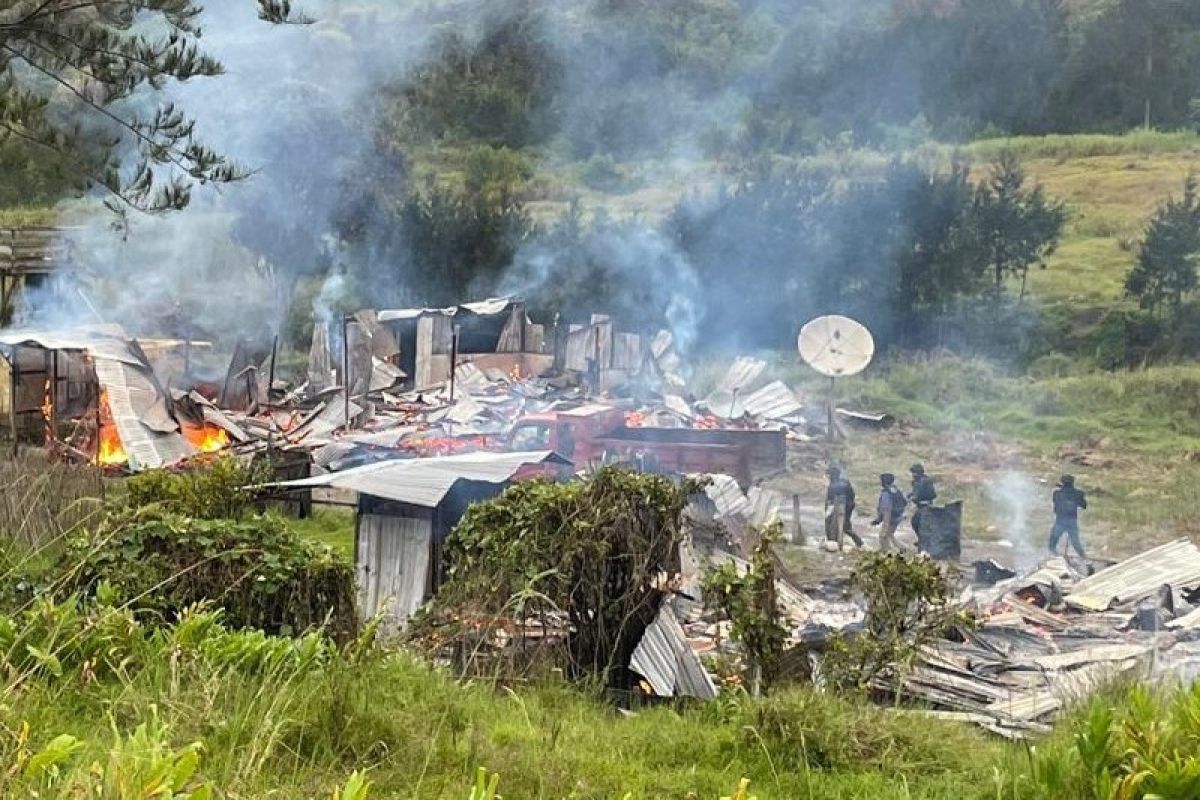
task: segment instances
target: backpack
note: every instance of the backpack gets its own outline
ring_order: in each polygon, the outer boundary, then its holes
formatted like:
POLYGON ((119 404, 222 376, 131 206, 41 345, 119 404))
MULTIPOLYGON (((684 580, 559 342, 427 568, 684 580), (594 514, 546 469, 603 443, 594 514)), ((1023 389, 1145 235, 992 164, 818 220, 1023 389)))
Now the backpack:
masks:
POLYGON ((890 513, 893 520, 899 520, 904 514, 908 501, 903 492, 893 485, 887 489, 891 497, 891 502, 890 513))

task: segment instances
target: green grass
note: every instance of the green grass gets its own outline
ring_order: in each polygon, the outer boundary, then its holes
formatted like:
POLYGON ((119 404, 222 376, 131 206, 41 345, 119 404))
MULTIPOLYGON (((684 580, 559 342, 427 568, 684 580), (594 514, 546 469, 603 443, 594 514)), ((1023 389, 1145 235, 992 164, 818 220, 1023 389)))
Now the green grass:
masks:
POLYGON ((53 225, 59 217, 53 208, 47 207, 32 207, 18 206, 20 207, 0 208, 0 228, 41 226, 53 225))
POLYGON ((1004 747, 972 729, 922 720, 920 727, 885 711, 797 689, 762 706, 749 700, 722 703, 681 713, 668 708, 644 709, 628 719, 564 686, 527 687, 514 692, 458 683, 400 654, 358 668, 341 664, 305 675, 281 673, 258 676, 181 661, 181 681, 175 685, 166 663, 152 663, 126 681, 82 685, 74 678, 25 690, 6 704, 4 724, 15 727, 29 721, 35 746, 65 732, 85 743, 77 763, 106 762, 117 743, 112 728, 126 735, 142 722, 158 722, 172 748, 199 741, 204 747, 200 775, 233 797, 325 797, 354 770, 364 770, 373 784, 371 798, 464 798, 477 766, 499 772, 502 795, 515 798, 717 798, 729 795, 742 777, 748 777, 758 798, 938 798, 960 800, 989 797, 990 765, 1004 759, 1004 747))
POLYGON ((1200 155, 1200 135, 1193 131, 1185 130, 1170 132, 1136 130, 1125 134, 1054 134, 1042 136, 1001 137, 974 141, 960 149, 975 160, 991 161, 1004 150, 1012 151, 1024 159, 1039 159, 1046 158, 1064 160, 1102 156, 1184 154, 1200 155))
POLYGON ((336 551, 349 557, 353 556, 355 516, 353 509, 318 505, 314 507, 312 516, 306 519, 288 518, 288 526, 302 538, 312 542, 329 545, 336 551))
MULTIPOLYGON (((42 604, 28 613, 0 618, 0 658, 8 686, 0 719, 0 797, 145 799, 156 780, 184 793, 206 786, 222 798, 328 798, 356 772, 371 782, 370 799, 465 798, 478 768, 497 773, 504 798, 584 799, 727 798, 744 777, 759 800, 803 799, 900 800, 1080 800, 1097 796, 1089 766, 1099 757, 1118 778, 1134 764, 1161 790, 1181 768, 1194 773, 1200 692, 1113 690, 1063 722, 1046 744, 1029 751, 962 724, 925 719, 799 686, 761 700, 733 691, 708 704, 643 707, 628 716, 559 681, 505 686, 479 680, 463 683, 399 650, 335 650, 317 637, 289 640, 224 630, 211 614, 192 612, 176 625, 150 629, 113 607, 42 604), (1101 757, 1092 744, 1108 740, 1101 757)), ((1195 795, 1163 793, 1173 800, 1195 795)))

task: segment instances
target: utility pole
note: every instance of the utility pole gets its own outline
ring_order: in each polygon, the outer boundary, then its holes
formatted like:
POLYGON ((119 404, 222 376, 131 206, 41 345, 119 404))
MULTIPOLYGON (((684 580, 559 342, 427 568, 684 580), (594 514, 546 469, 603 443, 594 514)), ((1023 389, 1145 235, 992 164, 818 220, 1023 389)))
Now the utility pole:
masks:
POLYGON ((1146 66, 1146 88, 1144 122, 1144 130, 1148 132, 1151 130, 1151 120, 1152 104, 1151 95, 1153 84, 1153 33, 1152 30, 1147 33, 1146 66))

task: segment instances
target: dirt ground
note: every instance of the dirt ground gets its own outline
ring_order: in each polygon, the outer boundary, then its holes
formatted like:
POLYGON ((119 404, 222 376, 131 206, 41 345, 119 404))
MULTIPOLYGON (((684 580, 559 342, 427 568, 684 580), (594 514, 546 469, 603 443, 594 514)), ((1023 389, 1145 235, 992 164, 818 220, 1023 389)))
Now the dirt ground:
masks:
MULTIPOLYGON (((852 567, 852 551, 831 554, 823 551, 825 470, 831 462, 840 466, 854 485, 858 499, 853 524, 868 548, 878 548, 878 529, 871 527, 883 472, 893 473, 902 489, 909 489, 909 465, 921 461, 938 489, 938 505, 959 500, 964 502, 962 566, 968 570, 975 561, 990 559, 1019 571, 1033 568, 1048 555, 1048 535, 1052 521, 1051 494, 1061 472, 1070 471, 1089 496, 1089 508, 1081 513, 1081 530, 1088 555, 1099 563, 1122 558, 1147 547, 1190 533, 1176 525, 1152 523, 1145 525, 1130 523, 1125 505, 1132 501, 1105 488, 1115 480, 1127 481, 1146 466, 1106 451, 1103 444, 1066 447, 1051 455, 1040 455, 989 435, 942 434, 913 428, 897 427, 887 430, 853 430, 840 442, 793 442, 789 447, 789 471, 762 481, 764 486, 799 498, 801 538, 778 547, 784 562, 807 582, 840 576, 852 567)), ((907 518, 896 535, 902 545, 915 549, 915 535, 907 518)), ((790 506, 784 512, 788 530, 795 531, 790 506)), ((1065 536, 1059 544, 1060 553, 1067 545, 1065 536)))

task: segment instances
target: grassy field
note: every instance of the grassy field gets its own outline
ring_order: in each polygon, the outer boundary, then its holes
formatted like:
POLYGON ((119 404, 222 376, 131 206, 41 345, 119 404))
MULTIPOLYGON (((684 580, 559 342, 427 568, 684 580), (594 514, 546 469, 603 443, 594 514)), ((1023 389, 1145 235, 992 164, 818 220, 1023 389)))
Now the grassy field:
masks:
POLYGON ((508 684, 478 679, 464 682, 394 647, 355 642, 339 650, 316 634, 289 640, 224 629, 211 611, 187 611, 177 623, 163 625, 103 603, 54 603, 42 597, 26 610, 0 614, 0 661, 7 689, 0 711, 0 796, 71 800, 90 796, 104 800, 321 798, 365 800, 432 798, 486 800, 493 795, 470 793, 479 768, 496 775, 502 797, 547 800, 715 800, 733 797, 744 779, 759 800, 1080 800, 1103 796, 1189 800, 1200 774, 1194 743, 1200 734, 1200 690, 1144 692, 1114 689, 1064 721, 1054 735, 1033 749, 1004 742, 968 725, 930 719, 803 687, 789 688, 760 700, 733 689, 707 704, 666 704, 621 712, 560 679, 508 684), (1127 795, 1102 794, 1103 781, 1139 776, 1127 795), (369 794, 354 789, 356 775, 370 783, 369 794))

